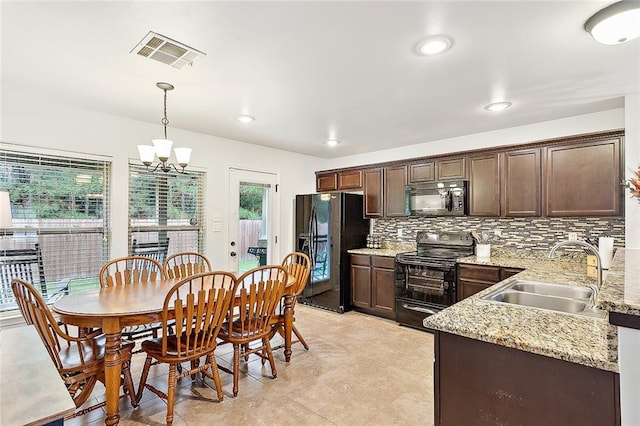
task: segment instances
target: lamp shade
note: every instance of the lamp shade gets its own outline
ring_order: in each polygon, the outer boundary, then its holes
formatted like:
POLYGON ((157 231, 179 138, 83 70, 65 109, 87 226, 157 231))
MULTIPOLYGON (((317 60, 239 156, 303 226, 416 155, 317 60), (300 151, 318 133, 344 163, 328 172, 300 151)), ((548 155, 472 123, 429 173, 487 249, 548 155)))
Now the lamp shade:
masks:
POLYGON ((166 139, 153 139, 152 142, 154 146, 156 154, 161 161, 166 161, 170 157, 172 144, 174 143, 170 140, 166 139))
POLYGON ((0 228, 7 228, 12 227, 12 214, 11 209, 9 192, 4 191, 0 191, 0 228))
POLYGON ((176 157, 177 162, 180 166, 184 168, 185 167, 189 164, 192 149, 190 148, 185 148, 181 147, 183 148, 174 148, 174 152, 176 157))
POLYGON ((634 1, 619 1, 599 11, 587 20, 584 26, 585 30, 591 34, 597 42, 607 45, 614 45, 624 43, 640 36, 640 2, 634 1))
POLYGON ((137 147, 140 159, 143 164, 147 165, 147 166, 154 162, 155 154, 155 149, 153 146, 149 145, 138 145, 137 147))

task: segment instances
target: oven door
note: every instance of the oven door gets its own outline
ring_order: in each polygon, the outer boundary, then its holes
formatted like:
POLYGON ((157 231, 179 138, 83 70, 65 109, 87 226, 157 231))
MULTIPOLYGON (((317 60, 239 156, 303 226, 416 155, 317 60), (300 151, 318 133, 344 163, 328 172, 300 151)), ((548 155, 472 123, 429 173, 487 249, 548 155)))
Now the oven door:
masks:
POLYGON ((456 287, 455 265, 449 264, 432 264, 417 262, 404 262, 396 259, 396 297, 405 299, 444 307, 449 306, 455 303, 456 287))

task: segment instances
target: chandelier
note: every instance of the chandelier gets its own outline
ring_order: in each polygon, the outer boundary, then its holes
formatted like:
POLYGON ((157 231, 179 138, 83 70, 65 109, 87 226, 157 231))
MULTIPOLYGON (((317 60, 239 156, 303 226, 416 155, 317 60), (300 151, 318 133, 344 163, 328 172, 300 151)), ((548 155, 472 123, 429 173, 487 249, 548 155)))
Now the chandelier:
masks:
POLYGON ((190 161, 191 148, 174 148, 174 151, 177 163, 180 168, 176 167, 173 163, 169 163, 169 159, 173 142, 167 138, 167 125, 169 122, 167 118, 167 91, 173 90, 174 86, 168 83, 158 82, 156 86, 164 91, 164 116, 161 121, 164 127, 164 139, 152 139, 153 146, 149 145, 137 145, 140 160, 152 173, 159 169, 166 173, 173 169, 180 173, 185 173, 185 169, 190 161), (150 169, 156 156, 160 162, 150 169))

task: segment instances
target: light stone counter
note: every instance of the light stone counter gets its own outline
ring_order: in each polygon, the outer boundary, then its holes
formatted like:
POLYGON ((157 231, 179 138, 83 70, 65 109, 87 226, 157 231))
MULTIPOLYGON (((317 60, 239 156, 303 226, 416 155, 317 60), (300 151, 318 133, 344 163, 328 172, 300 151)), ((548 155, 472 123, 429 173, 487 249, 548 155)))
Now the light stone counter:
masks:
POLYGON ((400 253, 414 251, 416 250, 416 244, 414 243, 397 242, 391 241, 385 241, 382 248, 378 249, 363 248, 351 249, 347 251, 350 254, 357 254, 379 256, 390 257, 394 257, 400 253))
POLYGON ((607 311, 636 316, 640 316, 640 249, 617 249, 606 279, 599 294, 598 301, 598 307, 607 311))
MULTIPOLYGON (((435 315, 425 318, 423 325, 428 328, 500 345, 609 371, 618 372, 617 355, 617 337, 615 327, 609 325, 607 318, 597 318, 566 314, 482 300, 480 298, 515 278, 511 277, 506 280, 459 302, 435 315)), ((595 284, 595 279, 586 276, 586 263, 575 260, 585 256, 568 255, 561 260, 550 260, 540 256, 504 257, 492 255, 490 261, 478 261, 475 256, 458 259, 459 263, 521 268, 526 270, 514 276, 517 278, 574 285, 595 284)))

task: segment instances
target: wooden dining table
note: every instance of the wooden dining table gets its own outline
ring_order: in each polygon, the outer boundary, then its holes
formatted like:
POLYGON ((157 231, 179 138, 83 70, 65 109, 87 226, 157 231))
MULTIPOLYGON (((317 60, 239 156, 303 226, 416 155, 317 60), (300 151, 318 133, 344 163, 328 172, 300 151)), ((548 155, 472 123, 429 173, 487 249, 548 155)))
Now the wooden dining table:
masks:
MULTIPOLYGON (((143 325, 161 321, 165 298, 168 292, 179 280, 173 279, 163 279, 158 281, 128 285, 118 285, 66 296, 55 303, 52 308, 64 323, 86 328, 101 328, 106 337, 105 358, 106 418, 105 425, 117 425, 119 421, 119 394, 122 360, 120 355, 122 330, 127 326, 143 325)), ((284 301, 285 357, 288 362, 291 354, 291 337, 293 325, 293 295, 285 289, 284 301)), ((286 289, 292 289, 296 277, 289 276, 286 289)))

